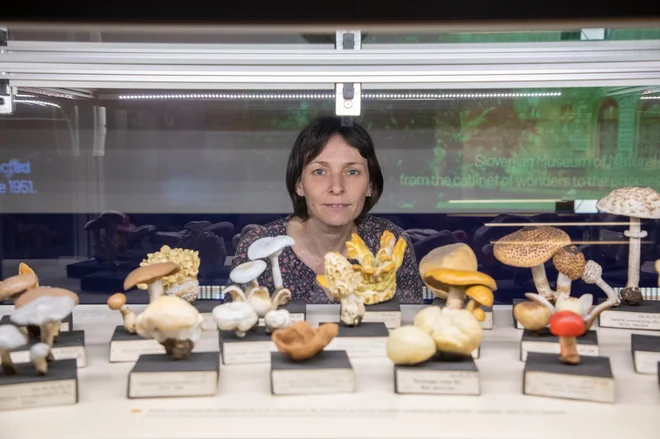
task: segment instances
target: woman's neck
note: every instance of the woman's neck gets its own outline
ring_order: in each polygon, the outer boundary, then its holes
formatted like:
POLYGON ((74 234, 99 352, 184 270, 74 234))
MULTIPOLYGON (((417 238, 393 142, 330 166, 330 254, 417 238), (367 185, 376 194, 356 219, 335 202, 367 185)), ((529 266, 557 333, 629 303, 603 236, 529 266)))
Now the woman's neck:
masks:
POLYGON ((305 237, 305 244, 308 250, 321 257, 322 257, 328 252, 339 252, 344 255, 346 251, 345 243, 350 240, 355 228, 354 224, 349 224, 342 227, 330 227, 312 218, 300 224, 305 237))

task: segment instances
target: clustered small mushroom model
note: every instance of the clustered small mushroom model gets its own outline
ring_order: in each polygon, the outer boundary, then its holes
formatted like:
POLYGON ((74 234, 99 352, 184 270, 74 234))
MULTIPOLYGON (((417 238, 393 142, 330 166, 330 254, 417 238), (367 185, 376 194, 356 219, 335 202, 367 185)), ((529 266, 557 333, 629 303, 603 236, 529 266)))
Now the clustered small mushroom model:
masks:
POLYGON ((285 248, 296 244, 291 237, 284 235, 273 237, 265 237, 254 241, 248 248, 248 257, 250 261, 242 263, 233 269, 229 276, 233 283, 222 290, 226 297, 231 297, 232 301, 215 307, 212 313, 217 325, 220 330, 234 331, 237 337, 244 338, 248 331, 255 329, 258 325, 259 319, 263 318, 267 333, 270 333, 279 328, 285 328, 292 324, 292 319, 289 312, 285 309, 277 309, 293 298, 290 290, 284 286, 278 258, 285 248), (274 290, 272 295, 267 287, 259 284, 258 279, 266 270, 268 265, 263 259, 268 259, 270 263, 274 286, 274 290))
POLYGON ((630 218, 630 225, 628 230, 623 233, 629 240, 629 245, 628 277, 626 285, 620 292, 620 296, 624 303, 631 305, 637 305, 643 302, 643 296, 639 287, 641 253, 641 239, 647 236, 647 232, 641 230, 641 224, 640 219, 660 219, 660 193, 648 187, 631 186, 613 190, 597 202, 596 206, 599 211, 615 215, 626 216, 630 218))
POLYGON ((450 309, 459 310, 463 308, 466 296, 469 300, 465 309, 471 312, 478 322, 485 321, 485 313, 480 306, 490 307, 494 301, 494 292, 497 288, 495 280, 491 277, 478 271, 477 257, 468 245, 461 243, 457 243, 438 247, 424 257, 420 262, 419 271, 424 283, 435 296, 446 300, 445 306, 450 309))
POLYGON ((139 284, 147 285, 149 297, 149 305, 137 316, 131 309, 126 306, 126 296, 122 293, 117 293, 110 297, 107 302, 110 309, 118 310, 122 313, 125 330, 130 333, 136 333, 142 337, 156 340, 164 347, 167 354, 174 360, 187 359, 202 335, 204 318, 190 302, 176 295, 165 295, 162 283, 162 278, 176 273, 180 270, 180 266, 172 262, 160 262, 142 266, 130 272, 124 281, 124 290, 127 291, 139 284))
POLYGON ((351 240, 346 242, 347 257, 338 252, 328 252, 324 257, 324 275, 317 275, 317 282, 327 293, 331 297, 339 301, 341 306, 340 317, 341 322, 347 326, 356 326, 360 324, 366 311, 365 305, 371 305, 388 301, 393 298, 396 292, 396 277, 398 270, 402 264, 407 244, 403 236, 396 239, 393 233, 387 230, 381 235, 379 250, 374 255, 361 238, 357 234, 353 234, 351 240), (356 264, 351 263, 350 260, 356 260, 356 264))
MULTIPOLYGON (((199 272, 200 261, 199 252, 188 249, 172 248, 164 244, 159 251, 147 254, 147 258, 140 263, 142 267, 154 264, 168 262, 176 264, 179 268, 176 272, 163 276, 160 281, 163 289, 163 294, 177 296, 194 303, 199 295, 199 282, 197 277, 199 272)), ((138 283, 136 286, 140 289, 148 289, 148 285, 144 283, 138 283)))
POLYGON ((467 357, 480 346, 483 332, 480 325, 471 312, 465 309, 441 308, 437 306, 429 306, 420 311, 415 317, 412 325, 404 325, 391 331, 386 342, 386 354, 395 365, 412 365, 424 362, 431 359, 435 356, 440 360, 467 357))
POLYGON ((295 361, 303 361, 311 358, 315 356, 319 353, 337 336, 339 328, 337 324, 333 323, 325 323, 314 329, 309 323, 303 321, 293 323, 291 326, 277 329, 272 333, 272 340, 279 352, 295 361))

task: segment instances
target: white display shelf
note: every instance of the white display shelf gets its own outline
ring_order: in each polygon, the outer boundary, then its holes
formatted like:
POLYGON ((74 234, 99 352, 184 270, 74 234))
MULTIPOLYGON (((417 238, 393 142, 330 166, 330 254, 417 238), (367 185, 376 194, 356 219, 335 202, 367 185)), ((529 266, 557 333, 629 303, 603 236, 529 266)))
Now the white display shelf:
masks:
MULTIPOLYGON (((480 438, 503 437, 514 439, 587 436, 601 439, 626 437, 655 438, 660 430, 660 393, 657 376, 634 374, 628 330, 598 328, 601 354, 610 357, 616 383, 616 404, 593 403, 527 396, 522 395, 523 362, 519 362, 519 343, 522 332, 510 326, 511 307, 494 306, 496 315, 494 330, 484 332, 481 356, 476 362, 480 372, 482 396, 429 396, 395 395, 393 380, 393 365, 386 359, 352 359, 356 377, 356 392, 351 394, 308 396, 271 396, 268 364, 221 366, 219 392, 214 397, 131 400, 126 399, 127 378, 133 363, 108 363, 108 343, 115 325, 121 324, 120 313, 113 313, 104 306, 79 306, 74 315, 75 329, 85 329, 88 357, 87 368, 79 370, 80 400, 78 405, 0 412, 1 439, 42 439, 47 431, 49 439, 190 438, 246 437, 331 438, 345 437, 378 438, 426 437, 433 438, 480 438)), ((320 321, 337 320, 338 305, 309 305, 308 320, 313 326, 320 321)), ((212 351, 218 348, 217 331, 206 331, 198 347, 199 351, 212 351)), ((408 324, 420 307, 402 305, 403 323, 408 324)), ((0 305, 0 314, 7 314, 12 307, 0 305)))

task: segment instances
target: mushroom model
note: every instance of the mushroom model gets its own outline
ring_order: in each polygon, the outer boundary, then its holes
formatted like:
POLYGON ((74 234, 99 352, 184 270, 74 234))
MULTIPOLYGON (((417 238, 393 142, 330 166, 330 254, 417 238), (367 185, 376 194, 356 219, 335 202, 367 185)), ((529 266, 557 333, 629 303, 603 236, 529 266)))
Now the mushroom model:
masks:
POLYGON ((127 301, 126 295, 120 292, 114 294, 108 298, 107 303, 108 307, 112 310, 119 310, 121 313, 123 318, 124 328, 127 332, 131 333, 135 333, 136 314, 126 305, 127 301))
POLYGON ((492 306, 494 300, 493 291, 497 289, 496 281, 491 277, 478 271, 447 268, 428 269, 423 280, 426 284, 432 286, 434 289, 448 292, 446 303, 446 308, 457 310, 462 309, 465 297, 470 297, 466 310, 472 313, 479 322, 485 320, 485 312, 477 305, 492 306))
MULTIPOLYGON (((427 272, 434 269, 443 268, 457 269, 471 271, 478 271, 478 262, 475 254, 471 248, 466 244, 462 243, 451 244, 437 247, 422 258, 419 263, 419 272, 422 279, 426 277, 427 272)), ((439 289, 427 284, 428 289, 436 296, 442 299, 446 299, 448 291, 439 289)))
POLYGON ((338 325, 334 323, 325 323, 316 328, 312 328, 306 321, 294 322, 290 327, 276 329, 272 335, 272 339, 278 351, 295 361, 302 361, 313 357, 323 350, 338 334, 338 325))
POLYGON ((9 277, 0 284, 0 302, 9 298, 13 298, 15 302, 18 295, 29 289, 36 288, 38 284, 38 277, 33 273, 26 273, 9 277))
POLYGON ((659 259, 655 261, 654 266, 655 269, 658 274, 658 281, 657 281, 659 288, 660 286, 660 259, 659 259))
POLYGON ((249 303, 254 309, 259 317, 264 317, 268 312, 276 310, 280 306, 286 304, 291 298, 291 292, 287 289, 281 287, 272 298, 267 288, 258 284, 257 279, 264 272, 267 267, 266 262, 259 260, 255 260, 240 264, 230 272, 230 279, 235 283, 223 289, 223 293, 231 295, 233 301, 244 301, 249 303), (249 284, 245 291, 244 291, 236 284, 249 284))
POLYGON ((25 334, 19 330, 16 326, 9 324, 0 325, 0 361, 4 374, 9 375, 13 375, 17 372, 10 355, 11 351, 26 344, 28 340, 25 334))
POLYGON ((286 235, 281 235, 274 237, 266 237, 258 239, 251 244, 248 249, 248 258, 253 261, 259 260, 265 258, 270 260, 274 286, 274 292, 278 292, 284 288, 282 276, 278 258, 286 247, 292 246, 296 243, 292 238, 286 235))
MULTIPOLYGON (((74 302, 74 306, 78 306, 79 300, 78 295, 72 291, 60 288, 44 287, 37 287, 29 290, 17 297, 14 302, 15 308, 19 309, 30 302, 42 296, 66 296, 71 298, 74 302)), ((37 325, 27 325, 28 335, 32 338, 43 338, 42 329, 37 325)), ((59 334, 61 325, 61 320, 54 323, 53 334, 52 333, 53 340, 56 340, 59 334)))
POLYGON ((162 278, 178 272, 180 268, 178 264, 171 262, 162 262, 139 267, 130 272, 124 281, 124 290, 127 291, 140 284, 146 284, 149 296, 150 303, 161 297, 164 293, 162 278))
POLYGON ((584 320, 577 314, 571 311, 566 310, 555 312, 549 320, 550 332, 554 335, 559 337, 560 351, 560 361, 567 364, 578 364, 580 360, 577 348, 576 337, 583 335, 586 329, 584 320))
POLYGON ((48 370, 48 357, 50 353, 50 346, 44 343, 35 343, 30 350, 30 359, 33 364, 35 368, 41 375, 45 375, 48 370))
POLYGON ((150 303, 137 317, 135 326, 137 334, 145 338, 157 340, 165 349, 167 354, 174 360, 181 360, 187 358, 202 335, 204 318, 194 306, 182 298, 175 296, 161 296, 150 303))
POLYGON ((559 249, 553 257, 553 266, 557 269, 558 273, 556 288, 556 293, 557 297, 570 296, 572 282, 581 278, 586 265, 586 261, 582 252, 574 245, 568 245, 559 249))
POLYGON ((253 307, 247 301, 240 301, 236 302, 229 302, 215 307, 212 312, 215 321, 220 330, 234 331, 236 336, 240 338, 244 338, 247 332, 253 328, 258 324, 259 317, 253 307))
POLYGON ((351 264, 344 256, 337 252, 327 252, 324 258, 325 270, 325 275, 317 275, 317 282, 326 290, 330 297, 340 301, 340 320, 347 326, 355 326, 359 325, 366 311, 364 299, 358 295, 358 291, 361 277, 360 273, 354 270, 351 264))
POLYGON ((534 282, 539 294, 549 301, 554 302, 556 298, 549 285, 544 264, 549 260, 562 248, 571 244, 571 240, 567 233, 557 228, 545 226, 527 226, 498 240, 493 246, 493 254, 497 260, 506 265, 523 268, 531 268, 534 282))
POLYGON ((547 326, 552 313, 551 309, 541 303, 534 301, 524 301, 514 306, 513 310, 515 319, 526 329, 536 335, 539 331, 547 326))
POLYGON ((429 333, 419 327, 412 325, 406 325, 392 330, 390 333, 386 342, 386 352, 388 357, 394 364, 403 365, 412 365, 424 362, 433 357, 437 353, 437 348, 434 340, 429 333))
POLYGON ((647 237, 647 232, 641 230, 640 219, 660 219, 660 193, 650 188, 632 186, 614 190, 598 201, 596 206, 599 211, 612 214, 630 217, 630 228, 623 234, 629 238, 630 245, 629 249, 628 278, 626 286, 621 291, 620 295, 625 304, 638 305, 644 300, 639 288, 640 266, 640 254, 641 238, 647 237))
POLYGON ((607 296, 607 302, 611 303, 612 307, 620 305, 620 298, 611 286, 606 283, 602 278, 602 267, 594 261, 591 260, 586 263, 582 276, 583 281, 588 284, 596 284, 607 296))

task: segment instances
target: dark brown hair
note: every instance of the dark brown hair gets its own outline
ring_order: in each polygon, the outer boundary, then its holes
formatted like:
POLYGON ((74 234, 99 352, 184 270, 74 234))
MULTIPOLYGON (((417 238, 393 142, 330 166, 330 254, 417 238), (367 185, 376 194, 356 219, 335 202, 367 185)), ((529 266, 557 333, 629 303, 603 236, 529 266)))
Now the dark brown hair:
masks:
POLYGON ((293 145, 289 156, 286 174, 286 185, 293 205, 294 215, 305 221, 309 218, 307 205, 304 197, 297 196, 296 186, 300 179, 304 168, 319 155, 332 137, 339 135, 351 146, 357 149, 362 157, 366 158, 369 175, 371 190, 371 196, 366 198, 363 209, 354 222, 358 223, 376 205, 383 191, 384 181, 381 169, 376 156, 373 141, 367 131, 361 126, 354 122, 349 126, 344 126, 340 117, 332 116, 325 116, 316 119, 307 125, 299 134, 293 145))

